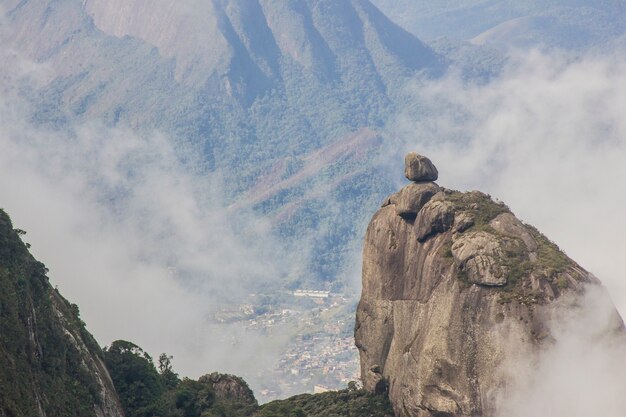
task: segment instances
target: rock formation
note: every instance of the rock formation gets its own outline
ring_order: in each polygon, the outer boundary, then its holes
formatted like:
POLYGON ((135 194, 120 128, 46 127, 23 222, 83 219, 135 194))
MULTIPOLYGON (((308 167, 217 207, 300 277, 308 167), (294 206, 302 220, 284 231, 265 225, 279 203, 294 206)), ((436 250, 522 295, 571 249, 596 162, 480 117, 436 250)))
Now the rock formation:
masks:
POLYGON ((438 177, 438 171, 432 162, 428 158, 411 151, 405 158, 405 175, 409 180, 417 182, 426 181, 436 181, 438 177))
POLYGON ((257 402, 252 391, 244 380, 234 375, 213 372, 213 373, 200 377, 199 382, 209 385, 214 391, 217 398, 224 401, 228 401, 244 405, 253 406, 257 406, 257 402))
MULTIPOLYGON (((366 233, 363 254, 363 290, 357 313, 355 336, 360 355, 362 380, 366 389, 377 392, 387 391, 397 417, 493 416, 496 395, 506 382, 502 373, 498 372, 501 365, 524 353, 538 349, 551 336, 545 318, 569 305, 583 294, 587 284, 599 284, 595 278, 566 256, 551 242, 535 229, 519 221, 504 204, 494 202, 489 196, 477 191, 463 193, 443 188, 431 181, 437 178, 437 170, 427 158, 411 153, 406 158, 405 175, 413 182, 386 199, 379 211, 373 216, 366 233)), ((614 330, 623 331, 623 322, 615 312, 614 330)))

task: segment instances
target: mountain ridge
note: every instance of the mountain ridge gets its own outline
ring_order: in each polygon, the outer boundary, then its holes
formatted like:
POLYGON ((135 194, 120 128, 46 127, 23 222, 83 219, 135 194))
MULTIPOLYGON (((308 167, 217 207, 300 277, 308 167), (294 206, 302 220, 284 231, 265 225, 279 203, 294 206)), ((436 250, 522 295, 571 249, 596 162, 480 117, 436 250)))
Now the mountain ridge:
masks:
POLYGON ((584 1, 560 0, 545 2, 530 0, 519 2, 506 2, 494 0, 469 0, 455 3, 446 1, 425 2, 421 1, 402 1, 374 0, 373 2, 391 18, 412 33, 429 41, 441 37, 445 37, 468 41, 479 38, 501 49, 520 48, 524 49, 541 48, 558 48, 581 53, 592 50, 604 52, 602 46, 608 42, 615 42, 626 32, 626 9, 620 1, 584 1))
MULTIPOLYGON (((256 180, 279 164, 293 159, 298 166, 321 150, 365 129, 380 131, 402 100, 402 85, 410 79, 436 77, 446 69, 447 61, 412 35, 392 23, 366 0, 351 0, 346 2, 290 0, 286 2, 254 1, 185 2, 190 6, 171 13, 160 3, 151 8, 142 2, 114 2, 67 0, 60 2, 32 0, 7 3, 1 33, 5 48, 9 47, 46 68, 46 78, 41 85, 20 90, 34 109, 26 118, 45 128, 70 131, 74 124, 96 119, 111 127, 129 127, 142 135, 153 135, 155 130, 166 134, 189 169, 209 176, 216 173, 223 178, 226 204, 246 205, 260 215, 282 219, 273 231, 293 241, 308 231, 292 216, 281 216, 286 206, 298 205, 332 229, 346 229, 356 216, 360 227, 368 214, 360 209, 352 215, 341 209, 338 217, 320 196, 328 190, 337 194, 343 187, 373 191, 377 198, 388 192, 385 179, 363 175, 363 159, 337 164, 286 190, 287 199, 268 198, 253 206, 245 201, 251 194, 256 202, 262 194, 256 194, 256 180), (353 181, 342 181, 345 171, 350 171, 353 181), (195 5, 202 6, 198 13, 188 11, 195 5), (191 18, 196 24, 182 24, 191 18), (202 25, 208 19, 215 24, 202 25)), ((328 237, 326 245, 315 250, 327 256, 343 252, 357 234, 351 230, 349 237, 328 237)), ((306 274, 319 284, 342 274, 347 265, 345 260, 332 266, 332 274, 322 273, 309 263, 306 274)), ((366 164, 371 167, 378 151, 370 147, 366 164)), ((354 193, 365 202, 370 197, 366 191, 354 193)))
POLYGON ((77 306, 68 302, 49 284, 45 266, 37 261, 29 254, 27 245, 23 243, 19 236, 24 231, 14 230, 9 217, 4 211, 0 210, 0 316, 0 415, 11 417, 58 415, 83 417, 87 415, 102 417, 124 417, 119 399, 103 360, 103 352, 80 320, 77 306))

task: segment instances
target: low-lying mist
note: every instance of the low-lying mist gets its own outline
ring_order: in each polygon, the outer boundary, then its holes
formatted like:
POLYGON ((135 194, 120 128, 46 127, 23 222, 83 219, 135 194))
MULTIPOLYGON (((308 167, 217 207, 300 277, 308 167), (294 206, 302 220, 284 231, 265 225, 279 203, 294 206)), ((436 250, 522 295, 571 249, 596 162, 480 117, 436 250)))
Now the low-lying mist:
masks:
MULTIPOLYGON (((25 230, 34 255, 49 267, 51 280, 70 301, 79 304, 83 320, 103 345, 120 338, 135 342, 154 355, 163 352, 174 355, 174 368, 182 375, 193 377, 215 370, 240 374, 255 386, 259 373, 273 365, 285 342, 278 334, 252 334, 239 326, 215 326, 211 319, 217 304, 246 296, 255 285, 275 283, 298 268, 304 253, 293 253, 274 236, 267 220, 246 209, 233 211, 223 205, 219 172, 207 178, 179 161, 181 157, 194 159, 173 147, 173 141, 158 132, 142 136, 128 129, 107 127, 97 122, 76 124, 54 131, 32 124, 29 104, 20 98, 19 88, 47 82, 49 74, 46 68, 23 59, 12 51, 2 51, 0 69, 5 77, 0 86, 0 205, 12 216, 15 226, 25 230)), ((486 85, 468 84, 455 75, 407 89, 407 109, 388 122, 388 151, 380 159, 397 178, 400 188, 404 152, 412 150, 428 155, 439 168, 441 186, 463 190, 480 189, 507 203, 520 218, 538 228, 578 262, 601 279, 621 314, 626 314, 626 283, 620 260, 626 231, 626 118, 626 61, 621 58, 573 58, 532 53, 515 56, 505 73, 486 85)), ((555 325, 556 342, 538 358, 528 358, 502 404, 502 416, 580 416, 592 414, 617 417, 625 407, 619 395, 626 386, 623 348, 595 337, 603 312, 590 307, 555 325)), ((354 277, 359 275, 358 260, 354 260, 354 277)))
POLYGON ((306 250, 284 256, 288 251, 273 235, 266 220, 240 207, 235 211, 224 206, 219 172, 206 176, 194 171, 192 163, 180 163, 182 157, 193 160, 194 154, 186 154, 174 148, 173 141, 158 132, 140 136, 129 129, 108 127, 98 122, 73 124, 55 129, 33 123, 31 117, 33 110, 18 92, 21 88, 37 86, 49 80, 47 68, 20 58, 19 53, 4 51, 3 80, 0 92, 0 206, 10 214, 16 227, 27 230, 24 240, 32 245, 32 253, 49 267, 51 281, 69 300, 80 305, 82 318, 101 343, 108 344, 117 339, 133 341, 155 356, 164 351, 173 355, 175 369, 182 375, 194 377, 214 370, 242 374, 254 385, 258 371, 274 366, 285 341, 275 335, 254 334, 235 324, 217 326, 212 318, 216 310, 230 303, 241 303, 248 293, 271 288, 300 264, 299 257, 306 256, 306 250))
POLYGON ((623 394, 626 386, 626 336, 621 318, 617 315, 605 290, 601 288, 589 287, 585 299, 574 304, 563 314, 551 318, 548 324, 553 337, 544 343, 544 350, 537 353, 529 353, 513 363, 509 363, 504 370, 510 375, 510 383, 499 399, 499 415, 509 417, 547 416, 556 417, 583 417, 593 415, 616 417, 623 415, 626 408, 626 398, 623 394))

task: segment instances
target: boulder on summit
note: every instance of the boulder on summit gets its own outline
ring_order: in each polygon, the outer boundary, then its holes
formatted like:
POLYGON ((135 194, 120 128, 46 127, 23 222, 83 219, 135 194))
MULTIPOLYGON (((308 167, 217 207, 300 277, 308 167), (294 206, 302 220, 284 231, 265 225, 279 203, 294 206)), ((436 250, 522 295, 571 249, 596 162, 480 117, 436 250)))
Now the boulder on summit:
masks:
POLYGON ((428 181, 436 181, 438 178, 438 172, 436 168, 429 158, 418 154, 414 152, 409 152, 405 158, 405 168, 404 173, 407 179, 417 182, 428 181))

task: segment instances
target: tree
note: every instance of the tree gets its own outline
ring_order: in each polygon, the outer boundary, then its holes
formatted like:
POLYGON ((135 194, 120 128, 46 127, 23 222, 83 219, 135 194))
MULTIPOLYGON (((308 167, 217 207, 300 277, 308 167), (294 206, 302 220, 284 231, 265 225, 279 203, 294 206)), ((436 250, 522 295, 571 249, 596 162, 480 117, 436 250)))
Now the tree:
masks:
POLYGON ((112 343, 110 347, 104 350, 105 360, 107 367, 110 371, 111 377, 120 397, 120 399, 128 417, 137 417, 143 415, 143 410, 157 401, 165 391, 165 385, 155 367, 151 357, 138 346, 128 341, 119 340, 112 343))
POLYGON ((159 356, 158 363, 158 367, 159 373, 164 384, 167 389, 171 389, 176 387, 180 381, 177 373, 173 372, 171 362, 174 356, 169 356, 165 353, 163 353, 159 356))

